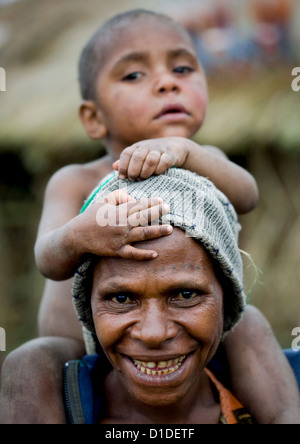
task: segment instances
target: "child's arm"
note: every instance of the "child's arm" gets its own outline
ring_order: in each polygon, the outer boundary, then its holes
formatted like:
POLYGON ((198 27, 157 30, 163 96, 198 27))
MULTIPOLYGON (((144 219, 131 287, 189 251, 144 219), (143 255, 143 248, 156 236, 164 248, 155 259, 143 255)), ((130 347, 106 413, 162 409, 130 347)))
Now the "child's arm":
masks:
POLYGON ((86 188, 85 182, 81 183, 83 179, 79 174, 76 180, 68 174, 59 173, 52 179, 47 187, 43 212, 35 248, 36 263, 41 273, 49 279, 58 280, 65 280, 71 277, 78 266, 87 254, 92 254, 104 256, 117 256, 139 260, 146 260, 156 257, 156 252, 134 248, 131 244, 147 239, 152 239, 170 234, 172 230, 171 226, 147 225, 151 221, 157 219, 169 210, 159 198, 144 199, 137 202, 124 192, 116 192, 91 206, 88 210, 78 216, 78 213, 83 202, 82 189, 86 188), (104 220, 104 225, 99 218, 107 212, 113 216, 114 223, 104 220), (123 222, 123 226, 116 223, 119 217, 123 222))
POLYGON ((249 410, 259 423, 264 424, 300 424, 300 401, 298 387, 294 374, 290 366, 274 336, 270 326, 261 312, 252 306, 248 306, 244 318, 233 331, 229 333, 224 342, 225 349, 229 366, 232 386, 234 395, 249 410))
POLYGON ((257 205, 258 199, 258 189, 253 176, 244 169, 229 160, 225 154, 216 147, 201 146, 191 140, 179 137, 167 137, 165 138, 146 140, 133 145, 125 149, 122 153, 119 161, 115 162, 113 166, 119 173, 120 178, 129 178, 133 180, 141 179, 145 179, 154 174, 161 174, 169 168, 174 166, 192 171, 211 180, 217 187, 224 192, 240 214, 249 212, 257 205))

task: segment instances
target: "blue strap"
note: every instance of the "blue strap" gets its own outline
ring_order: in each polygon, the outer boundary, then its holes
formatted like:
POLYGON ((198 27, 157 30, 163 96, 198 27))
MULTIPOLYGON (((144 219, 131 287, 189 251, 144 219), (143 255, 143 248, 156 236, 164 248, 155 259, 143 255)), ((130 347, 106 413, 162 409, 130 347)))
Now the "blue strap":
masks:
MULTIPOLYGON (((82 411, 84 416, 85 424, 97 424, 100 412, 101 409, 105 408, 105 400, 102 393, 102 385, 104 377, 108 370, 105 365, 106 359, 100 355, 86 355, 83 359, 79 361, 78 372, 78 385, 80 394, 82 411)), ((291 349, 286 349, 284 352, 296 376, 300 391, 300 351, 296 352, 291 349)), ((222 362, 218 364, 215 360, 216 370, 218 370, 217 363, 220 371, 222 366, 222 362)))
POLYGON ((284 352, 289 361, 290 364, 294 372, 298 383, 299 389, 300 391, 300 349, 299 351, 295 351, 291 349, 285 349, 284 352))

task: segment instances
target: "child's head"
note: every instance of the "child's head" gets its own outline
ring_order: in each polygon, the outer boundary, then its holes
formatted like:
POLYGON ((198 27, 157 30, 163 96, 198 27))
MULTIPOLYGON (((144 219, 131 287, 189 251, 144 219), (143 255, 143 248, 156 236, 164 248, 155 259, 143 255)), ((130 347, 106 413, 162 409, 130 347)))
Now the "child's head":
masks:
POLYGON ((207 105, 207 89, 205 76, 190 37, 184 28, 167 16, 143 10, 135 10, 118 15, 104 24, 94 35, 83 50, 79 67, 80 83, 83 103, 79 111, 82 121, 90 137, 97 139, 106 139, 108 146, 118 154, 126 147, 141 140, 172 136, 191 137, 201 126, 205 117, 207 105))

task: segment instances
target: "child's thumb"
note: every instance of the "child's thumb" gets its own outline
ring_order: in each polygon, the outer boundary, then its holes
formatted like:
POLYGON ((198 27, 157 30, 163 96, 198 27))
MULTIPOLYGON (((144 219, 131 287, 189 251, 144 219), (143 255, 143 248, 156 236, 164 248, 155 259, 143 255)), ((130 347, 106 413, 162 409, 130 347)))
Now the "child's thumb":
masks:
POLYGON ((127 193, 126 192, 126 191, 121 189, 113 192, 108 196, 108 203, 114 205, 120 205, 131 202, 135 202, 136 200, 127 193))
POLYGON ((118 171, 119 165, 120 160, 115 161, 112 165, 113 169, 117 171, 118 171))

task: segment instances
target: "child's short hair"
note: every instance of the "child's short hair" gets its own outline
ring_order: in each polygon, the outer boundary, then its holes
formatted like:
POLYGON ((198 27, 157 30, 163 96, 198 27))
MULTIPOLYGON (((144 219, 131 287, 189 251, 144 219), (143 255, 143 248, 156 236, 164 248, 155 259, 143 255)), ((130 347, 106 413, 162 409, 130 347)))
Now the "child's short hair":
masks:
POLYGON ((97 101, 96 86, 96 80, 101 66, 104 62, 109 53, 106 49, 105 40, 108 34, 119 27, 121 23, 128 24, 133 20, 142 17, 146 17, 155 18, 175 27, 187 37, 189 38, 189 34, 184 27, 167 15, 143 9, 133 9, 119 14, 113 17, 106 22, 95 32, 86 45, 83 50, 79 62, 79 80, 81 95, 83 100, 90 100, 97 101), (102 46, 98 44, 102 42, 102 46))

